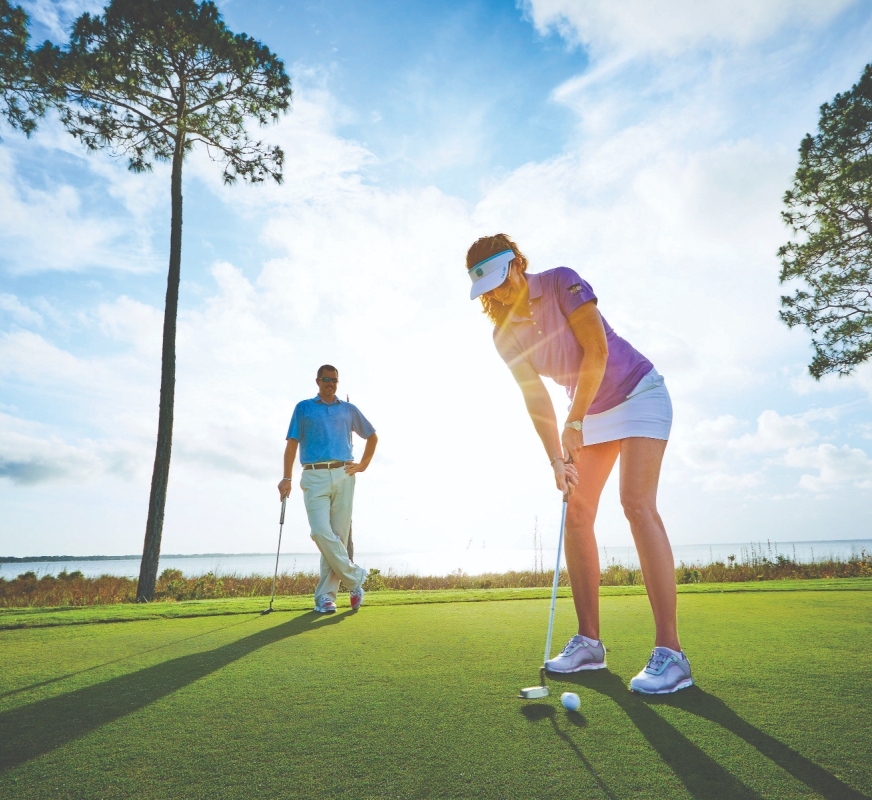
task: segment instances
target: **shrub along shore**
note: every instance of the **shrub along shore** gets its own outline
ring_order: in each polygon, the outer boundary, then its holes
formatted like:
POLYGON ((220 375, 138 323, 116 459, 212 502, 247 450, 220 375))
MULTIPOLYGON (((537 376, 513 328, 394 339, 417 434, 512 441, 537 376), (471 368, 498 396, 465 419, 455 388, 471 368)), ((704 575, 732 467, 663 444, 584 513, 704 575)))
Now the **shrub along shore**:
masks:
MULTIPOLYGON (((773 558, 761 549, 744 552, 740 560, 730 556, 726 562, 686 565, 682 563, 675 569, 678 584, 711 583, 737 583, 754 581, 872 577, 872 554, 864 552, 848 560, 830 560, 800 563, 779 553, 773 558)), ((106 575, 88 578, 78 571, 69 573, 65 571, 55 576, 47 575, 40 577, 33 572, 26 572, 9 581, 0 577, 0 608, 84 606, 129 603, 135 601, 136 579, 106 575)), ((526 588, 551 586, 554 572, 540 569, 468 575, 459 570, 446 576, 402 575, 371 569, 365 587, 368 591, 391 590, 403 591, 526 588)), ((197 577, 184 577, 180 570, 166 568, 158 579, 155 600, 167 602, 207 599, 261 597, 271 595, 273 577, 258 575, 217 575, 211 572, 197 577)), ((295 572, 279 574, 275 592, 280 596, 309 595, 313 593, 319 577, 312 573, 295 572)), ((642 571, 614 561, 601 571, 601 586, 644 586, 642 571)), ((569 586, 568 574, 564 568, 560 575, 560 586, 569 586)))

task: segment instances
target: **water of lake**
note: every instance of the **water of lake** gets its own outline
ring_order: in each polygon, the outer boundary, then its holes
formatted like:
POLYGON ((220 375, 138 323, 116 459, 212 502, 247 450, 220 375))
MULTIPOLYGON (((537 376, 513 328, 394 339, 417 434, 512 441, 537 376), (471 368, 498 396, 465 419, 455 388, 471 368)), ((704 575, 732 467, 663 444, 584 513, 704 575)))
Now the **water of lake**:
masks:
MULTIPOLYGON (((460 570, 470 575, 532 569, 540 558, 532 549, 507 550, 469 548, 441 552, 357 553, 355 561, 368 569, 377 568, 383 573, 428 575, 445 575, 460 570)), ((697 565, 726 560, 732 554, 741 562, 757 554, 774 560, 778 554, 803 562, 832 558, 847 560, 865 551, 872 554, 872 539, 731 544, 679 545, 672 547, 676 564, 697 565)), ((275 565, 275 554, 184 556, 168 556, 161 557, 160 570, 172 568, 181 570, 185 576, 198 576, 206 573, 248 575, 272 575, 275 565)), ((125 559, 45 562, 33 561, 0 564, 0 577, 10 579, 26 571, 33 571, 39 575, 79 570, 86 576, 111 575, 136 578, 139 573, 139 558, 125 559)), ((280 556, 279 572, 318 572, 319 554, 286 553, 280 556)), ((614 561, 627 566, 639 567, 636 552, 632 546, 600 548, 600 561, 603 568, 614 561)), ((553 570, 557 549, 544 549, 541 558, 545 570, 553 570)))

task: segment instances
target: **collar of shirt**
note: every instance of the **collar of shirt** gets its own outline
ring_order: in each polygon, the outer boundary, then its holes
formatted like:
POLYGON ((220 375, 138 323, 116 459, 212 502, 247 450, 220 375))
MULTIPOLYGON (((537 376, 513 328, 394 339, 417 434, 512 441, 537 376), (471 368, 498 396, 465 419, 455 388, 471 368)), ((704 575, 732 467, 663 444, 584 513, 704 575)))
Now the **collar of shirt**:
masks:
POLYGON ((320 397, 320 395, 316 395, 313 399, 315 403, 316 402, 324 405, 341 404, 342 401, 334 395, 333 402, 329 403, 325 403, 320 397))
MULTIPOLYGON (((532 305, 532 301, 540 298, 543 292, 541 279, 539 274, 529 274, 527 277, 527 284, 528 288, 530 305, 532 305)), ((514 314, 512 318, 512 322, 532 321, 530 317, 514 314)))

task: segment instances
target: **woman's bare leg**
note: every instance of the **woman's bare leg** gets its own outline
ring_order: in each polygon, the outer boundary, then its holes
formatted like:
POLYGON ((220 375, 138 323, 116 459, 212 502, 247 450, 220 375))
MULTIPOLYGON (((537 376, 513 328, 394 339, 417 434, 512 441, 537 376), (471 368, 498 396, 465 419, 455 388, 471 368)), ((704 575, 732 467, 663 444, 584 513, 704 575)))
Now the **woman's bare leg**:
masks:
POLYGON ((621 500, 636 546, 655 623, 655 646, 664 646, 677 651, 681 649, 677 629, 675 569, 673 555, 664 525, 657 509, 656 498, 661 465, 667 442, 662 440, 632 437, 620 441, 620 486, 621 500))
POLYGON ((597 545, 594 530, 594 524, 601 492, 620 451, 620 442, 608 442, 584 447, 580 459, 575 463, 579 478, 578 485, 569 500, 565 533, 565 546, 566 560, 578 622, 578 633, 593 639, 599 639, 599 597, 600 569, 597 545))

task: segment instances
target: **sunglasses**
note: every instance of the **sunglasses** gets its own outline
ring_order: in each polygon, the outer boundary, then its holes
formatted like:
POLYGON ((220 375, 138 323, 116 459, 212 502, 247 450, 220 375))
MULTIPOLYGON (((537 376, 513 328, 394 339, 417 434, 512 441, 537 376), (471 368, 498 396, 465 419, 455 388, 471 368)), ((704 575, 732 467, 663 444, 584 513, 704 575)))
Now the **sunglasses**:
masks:
POLYGON ((338 377, 323 377, 319 378, 319 380, 325 383, 338 383, 338 377))

